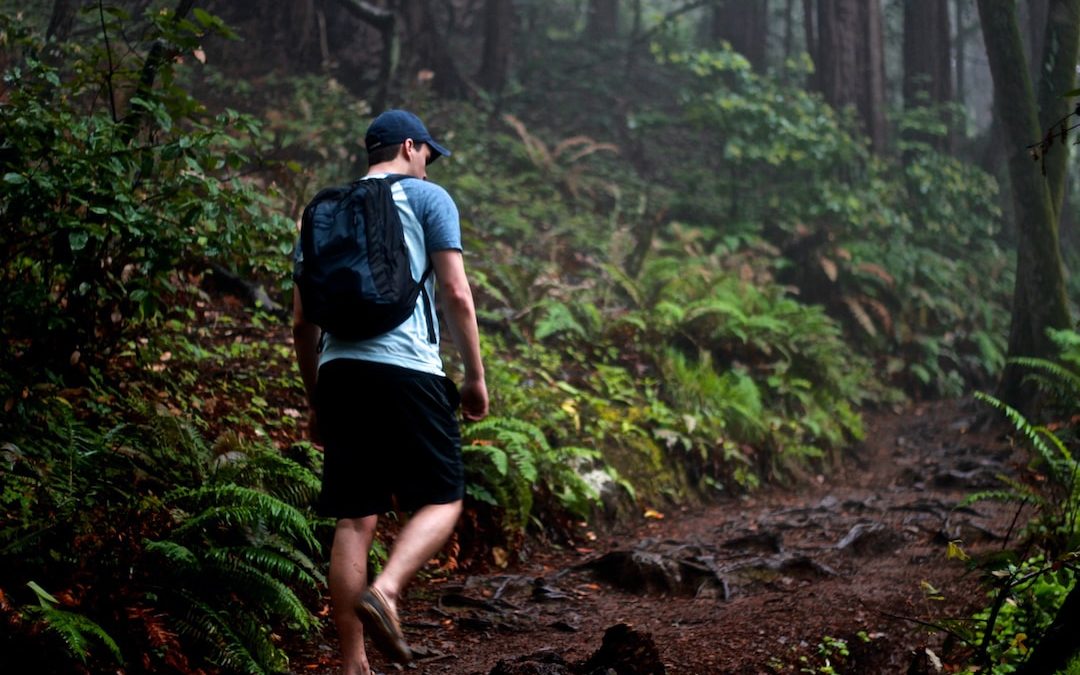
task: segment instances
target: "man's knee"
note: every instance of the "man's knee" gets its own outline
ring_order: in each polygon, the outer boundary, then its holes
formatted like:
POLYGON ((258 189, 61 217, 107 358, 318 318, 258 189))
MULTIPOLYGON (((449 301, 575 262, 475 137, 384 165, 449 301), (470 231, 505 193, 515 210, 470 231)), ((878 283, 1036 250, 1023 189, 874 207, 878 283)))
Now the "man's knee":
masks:
POLYGON ((377 523, 377 516, 367 516, 359 518, 345 518, 337 520, 335 531, 335 543, 343 541, 355 541, 361 543, 365 541, 370 541, 374 535, 377 523))

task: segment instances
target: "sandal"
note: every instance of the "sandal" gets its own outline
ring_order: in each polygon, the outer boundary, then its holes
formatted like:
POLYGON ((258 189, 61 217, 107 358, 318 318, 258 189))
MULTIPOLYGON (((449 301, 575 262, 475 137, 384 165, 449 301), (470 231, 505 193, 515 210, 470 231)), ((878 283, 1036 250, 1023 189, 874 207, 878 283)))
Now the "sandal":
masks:
POLYGON ((396 614, 390 607, 384 595, 375 587, 369 587, 362 595, 355 609, 365 629, 371 636, 376 647, 386 656, 396 663, 409 664, 412 660, 412 653, 404 637, 396 614))

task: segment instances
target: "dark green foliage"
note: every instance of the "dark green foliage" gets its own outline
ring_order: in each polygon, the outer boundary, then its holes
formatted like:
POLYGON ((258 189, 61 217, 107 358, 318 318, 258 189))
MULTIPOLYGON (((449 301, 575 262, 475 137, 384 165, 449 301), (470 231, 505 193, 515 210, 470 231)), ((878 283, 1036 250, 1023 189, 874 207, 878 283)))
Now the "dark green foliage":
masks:
MULTIPOLYGON (((4 71, 5 104, 0 109, 0 274, 7 290, 0 299, 0 319, 6 327, 0 362, 7 371, 25 375, 42 366, 54 371, 86 372, 86 364, 101 364, 127 336, 137 335, 171 310, 177 293, 186 289, 188 272, 200 273, 210 259, 249 272, 281 271, 282 264, 265 265, 290 250, 292 226, 268 209, 273 194, 246 177, 257 165, 249 150, 260 129, 253 118, 230 111, 213 117, 172 80, 170 59, 154 72, 163 86, 131 91, 148 66, 136 51, 113 57, 104 41, 92 46, 44 45, 9 16, 0 15, 0 28, 7 51, 20 57, 4 71), (45 56, 56 50, 65 58, 63 71, 45 56)), ((177 24, 151 11, 145 42, 159 40, 177 52, 192 49, 208 32, 222 32, 221 24, 200 9, 193 20, 177 24)), ((118 38, 129 17, 119 10, 103 14, 103 37, 118 38)))
POLYGON ((1080 335, 1071 331, 1051 331, 1051 338, 1061 349, 1058 363, 1047 359, 1024 359, 1017 364, 1036 373, 1040 389, 1054 394, 1055 411, 1066 421, 1051 425, 1036 424, 1013 408, 989 396, 979 396, 1006 416, 1032 454, 1028 472, 1018 477, 1002 476, 1005 488, 972 494, 964 503, 995 499, 1034 507, 1036 513, 1027 523, 1017 546, 979 563, 987 574, 991 603, 976 615, 974 625, 959 624, 958 633, 977 648, 975 659, 978 664, 994 663, 994 672, 1014 672, 1026 658, 1056 618, 1075 586, 1080 558, 1080 462, 1077 458, 1076 412, 1080 406, 1080 390, 1076 387, 1080 362, 1080 335))
POLYGON ((243 444, 220 454, 210 449, 194 429, 172 414, 138 404, 113 407, 115 413, 130 421, 102 433, 75 415, 69 401, 58 395, 23 413, 25 426, 9 427, 0 476, 4 485, 0 506, 8 515, 0 532, 0 608, 19 629, 3 647, 12 664, 27 664, 55 637, 66 649, 49 653, 59 669, 65 657, 93 664, 142 662, 147 670, 199 659, 233 672, 280 672, 288 662, 270 630, 306 633, 317 625, 307 605, 317 601, 324 581, 317 562, 320 549, 309 507, 318 483, 312 472, 263 445, 243 444))

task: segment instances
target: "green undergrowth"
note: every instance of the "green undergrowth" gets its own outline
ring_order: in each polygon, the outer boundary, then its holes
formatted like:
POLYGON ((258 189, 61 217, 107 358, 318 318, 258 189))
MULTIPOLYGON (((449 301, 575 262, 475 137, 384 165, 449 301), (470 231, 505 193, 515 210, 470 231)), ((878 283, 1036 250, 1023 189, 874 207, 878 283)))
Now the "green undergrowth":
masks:
MULTIPOLYGON (((1066 598, 1075 592, 1080 563, 1080 462, 1077 458, 1077 412, 1080 408, 1080 335, 1073 331, 1051 331, 1051 336, 1061 351, 1056 359, 1016 359, 1044 393, 1042 417, 1051 421, 1044 424, 986 394, 979 397, 1002 414, 1014 428, 1016 439, 1028 452, 1028 464, 1014 475, 1000 477, 1002 487, 973 493, 961 505, 991 500, 1014 505, 1023 526, 1008 546, 987 554, 969 557, 956 541, 950 545, 950 556, 960 558, 983 575, 987 603, 969 619, 946 622, 946 630, 967 648, 963 658, 971 667, 995 673, 1014 673, 1046 646, 1049 627, 1067 620, 1066 598)), ((1064 646, 1075 654, 1075 641, 1068 637, 1064 646)), ((1071 667, 1061 672, 1075 672, 1076 658, 1071 667)))
POLYGON ((62 672, 66 663, 82 662, 93 672, 122 668, 187 670, 211 664, 235 672, 279 672, 288 664, 281 636, 310 634, 316 626, 323 578, 319 522, 309 509, 319 483, 309 456, 287 457, 271 444, 252 442, 210 446, 183 414, 171 412, 150 390, 134 386, 108 403, 106 415, 88 415, 81 392, 43 385, 13 406, 24 423, 17 428, 5 424, 2 451, 4 486, 0 501, 5 517, 0 533, 0 613, 9 629, 2 639, 6 663, 16 670, 62 672))

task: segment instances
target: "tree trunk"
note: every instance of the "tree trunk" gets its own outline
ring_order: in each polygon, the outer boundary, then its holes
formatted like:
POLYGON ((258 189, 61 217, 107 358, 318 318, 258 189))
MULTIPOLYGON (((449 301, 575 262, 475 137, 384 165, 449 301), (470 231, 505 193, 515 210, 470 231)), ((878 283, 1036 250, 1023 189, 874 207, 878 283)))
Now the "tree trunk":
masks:
POLYGON ((611 40, 617 36, 618 22, 618 0, 588 0, 585 36, 590 40, 611 40))
POLYGON ((55 39, 60 42, 66 41, 70 36, 73 26, 76 14, 79 9, 74 0, 55 0, 46 33, 46 39, 55 39))
POLYGON ((445 98, 462 98, 468 93, 469 87, 449 49, 445 35, 438 22, 430 0, 399 0, 399 4, 405 20, 404 33, 408 38, 402 44, 408 46, 411 62, 417 73, 425 69, 433 74, 432 82, 435 93, 445 98))
POLYGON ((1075 639, 1080 632, 1080 584, 1076 584, 1068 594, 1051 625, 1035 645, 1033 652, 1027 661, 1016 671, 1016 675, 1040 675, 1063 671, 1072 657, 1080 651, 1080 643, 1075 639))
MULTIPOLYGON (((1039 127, 1045 133, 1054 131, 1053 127, 1071 112, 1072 102, 1063 95, 1075 88, 1077 78, 1075 70, 1080 42, 1080 3, 1066 0, 1051 0, 1047 8, 1045 30, 1041 60, 1041 76, 1038 87, 1039 127)), ((1046 175, 1055 215, 1060 219, 1064 201, 1066 170, 1071 143, 1060 143, 1045 158, 1046 175)))
MULTIPOLYGON (((162 39, 158 39, 151 47, 141 69, 134 95, 139 96, 149 92, 153 87, 159 71, 164 66, 177 55, 177 49, 169 45, 162 39)), ((146 115, 145 108, 135 108, 127 111, 121 120, 120 129, 120 137, 126 142, 131 141, 139 130, 146 115)), ((195 0, 179 0, 178 4, 172 15, 172 21, 177 24, 184 20, 195 4, 195 0)))
POLYGON ((1026 0, 1019 6, 1020 12, 1021 29, 1025 39, 1025 53, 1028 59, 1029 69, 1033 83, 1037 84, 1042 76, 1040 69, 1042 62, 1040 58, 1044 50, 1044 42, 1050 0, 1026 0))
MULTIPOLYGON (((802 0, 803 14, 803 19, 806 47, 806 52, 815 64, 820 63, 819 54, 819 42, 815 9, 813 0, 802 0)), ((815 90, 821 91, 820 80, 820 74, 816 72, 809 77, 808 87, 815 90)))
POLYGON ((794 18, 795 14, 795 10, 794 6, 795 0, 786 0, 784 15, 783 62, 785 62, 792 57, 794 50, 794 29, 795 23, 794 18))
POLYGON ((887 128, 884 107, 885 95, 883 23, 880 0, 818 0, 817 47, 817 85, 828 103, 838 110, 848 105, 856 106, 864 131, 870 139, 875 151, 884 151, 887 140, 887 128))
POLYGON ((962 105, 966 105, 966 59, 967 29, 965 20, 967 12, 968 0, 954 0, 954 6, 956 18, 956 30, 955 51, 956 55, 955 70, 955 99, 962 105))
POLYGON ((489 92, 497 94, 503 90, 508 79, 514 23, 514 8, 511 0, 487 0, 485 4, 484 17, 484 42, 481 65, 477 78, 480 86, 489 92))
MULTIPOLYGON (((909 0, 904 3, 903 54, 904 71, 903 82, 904 108, 937 107, 953 100, 950 23, 947 0, 909 0)), ((950 150, 951 133, 943 137, 923 134, 912 134, 915 139, 932 144, 940 150, 950 150)))
POLYGON ((397 18, 393 11, 374 6, 362 0, 338 0, 339 4, 352 15, 379 31, 381 42, 381 49, 379 79, 372 105, 377 112, 385 109, 389 96, 389 91, 397 69, 400 49, 397 26, 397 18))
POLYGON ((857 51, 856 60, 858 66, 857 95, 857 105, 867 134, 870 138, 874 152, 882 153, 887 149, 888 131, 885 108, 884 23, 880 0, 862 0, 858 5, 857 51))
MULTIPOLYGON (((1026 147, 1041 137, 1034 93, 1024 53, 1014 0, 977 0, 994 86, 995 109, 1002 123, 1015 211, 1017 238, 1017 263, 1008 351, 1009 357, 1028 356, 1053 357, 1055 348, 1045 333, 1047 328, 1067 329, 1071 324, 1066 300, 1063 267, 1058 238, 1058 226, 1049 186, 1039 170, 1039 164, 1031 161, 1026 147)), ((1011 365, 1006 368, 1000 394, 1009 403, 1022 409, 1029 409, 1033 395, 1017 367, 1011 365)), ((1062 45, 1061 57, 1071 54, 1075 66, 1076 42, 1071 45, 1062 45)), ((1075 12, 1080 6, 1080 0, 1061 0, 1061 4, 1075 12)))
POLYGON ((756 72, 765 72, 768 38, 768 0, 725 0, 713 8, 712 12, 709 38, 712 44, 724 40, 728 41, 734 50, 747 57, 756 72))
POLYGON ((818 0, 817 47, 815 56, 818 87, 829 104, 837 110, 856 103, 856 62, 857 0, 818 0))

